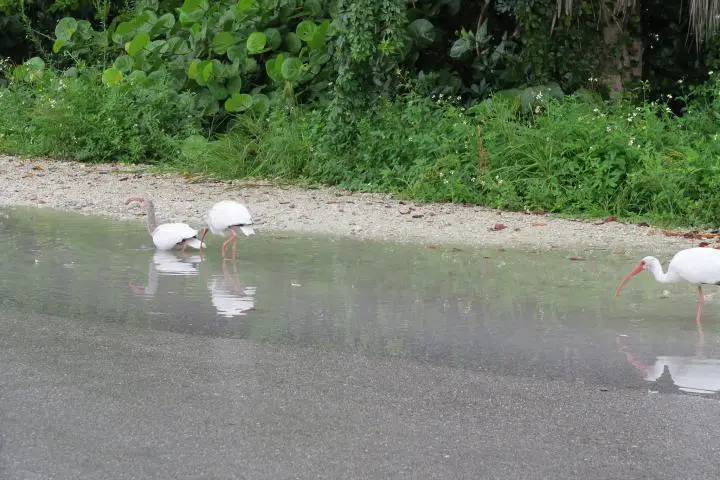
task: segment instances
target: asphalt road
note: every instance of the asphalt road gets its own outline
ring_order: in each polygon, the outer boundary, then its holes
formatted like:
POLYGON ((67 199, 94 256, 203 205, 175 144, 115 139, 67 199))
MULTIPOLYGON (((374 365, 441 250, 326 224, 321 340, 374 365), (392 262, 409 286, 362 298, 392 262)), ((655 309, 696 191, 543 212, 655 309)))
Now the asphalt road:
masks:
POLYGON ((243 340, 211 338, 164 332, 132 331, 127 326, 3 311, 0 315, 0 478, 7 479, 428 479, 432 478, 553 479, 706 479, 718 477, 720 440, 717 430, 720 402, 693 396, 652 394, 640 389, 599 387, 578 382, 503 376, 423 365, 402 359, 369 359, 362 356, 302 348, 258 344, 243 340))

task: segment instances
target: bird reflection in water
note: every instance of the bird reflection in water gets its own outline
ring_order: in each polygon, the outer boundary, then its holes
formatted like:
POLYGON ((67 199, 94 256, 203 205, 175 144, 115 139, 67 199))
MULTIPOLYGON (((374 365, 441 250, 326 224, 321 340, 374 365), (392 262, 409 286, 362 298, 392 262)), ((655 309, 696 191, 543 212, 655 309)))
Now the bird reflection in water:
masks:
POLYGON ((628 336, 623 334, 617 335, 616 340, 619 351, 624 354, 627 360, 646 382, 650 382, 650 390, 665 393, 681 393, 707 395, 720 398, 720 359, 707 358, 704 351, 705 341, 702 322, 696 321, 697 340, 696 345, 696 351, 694 356, 657 356, 653 365, 648 365, 634 355, 626 343, 628 336))
POLYGON ((186 253, 157 250, 154 254, 152 259, 149 263, 148 282, 145 286, 132 283, 128 284, 134 294, 152 298, 156 293, 159 285, 159 279, 161 275, 174 275, 191 276, 198 275, 199 269, 199 264, 203 262, 201 255, 189 255, 186 253))
POLYGON ((234 260, 230 261, 227 260, 222 262, 223 274, 214 276, 207 284, 211 295, 211 301, 217 312, 221 316, 230 318, 239 316, 243 316, 250 312, 255 310, 255 299, 256 287, 243 284, 240 280, 237 270, 237 266, 234 260), (232 264, 232 271, 230 271, 228 264, 232 264))

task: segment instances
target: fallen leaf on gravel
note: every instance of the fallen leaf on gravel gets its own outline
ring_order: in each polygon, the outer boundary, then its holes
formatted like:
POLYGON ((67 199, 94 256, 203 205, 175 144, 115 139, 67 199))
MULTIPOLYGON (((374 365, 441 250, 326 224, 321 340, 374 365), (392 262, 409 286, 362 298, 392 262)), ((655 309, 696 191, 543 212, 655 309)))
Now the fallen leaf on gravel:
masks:
POLYGON ((119 178, 119 181, 126 181, 130 178, 126 176, 124 177, 119 178))
POLYGON ((499 223, 496 223, 493 227, 488 230, 493 231, 499 231, 507 228, 507 226, 503 224, 499 223))
POLYGON ((535 227, 543 227, 547 225, 546 223, 536 223, 531 226, 535 227))
POLYGON ((25 179, 26 178, 31 178, 35 176, 32 172, 28 172, 21 177, 21 178, 25 179))
POLYGON ((616 221, 616 219, 614 216, 610 216, 606 218, 606 219, 596 223, 593 224, 596 225, 601 225, 612 222, 616 221))
POLYGON ((39 165, 34 165, 36 166, 32 166, 31 169, 37 171, 41 171, 45 169, 43 167, 39 165))
POLYGON ((720 233, 702 233, 697 230, 694 230, 686 232, 678 232, 663 230, 663 235, 670 237, 681 237, 689 239, 693 239, 697 240, 704 239, 715 239, 720 238, 720 233))

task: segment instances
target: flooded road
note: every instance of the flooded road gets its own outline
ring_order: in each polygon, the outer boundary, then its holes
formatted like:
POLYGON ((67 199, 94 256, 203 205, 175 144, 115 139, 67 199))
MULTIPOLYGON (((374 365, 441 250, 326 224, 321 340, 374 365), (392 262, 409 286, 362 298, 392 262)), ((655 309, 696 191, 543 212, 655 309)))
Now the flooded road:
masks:
POLYGON ((579 257, 564 253, 439 248, 356 242, 349 240, 264 234, 241 240, 237 262, 220 262, 220 239, 212 236, 205 256, 156 252, 144 227, 33 209, 0 210, 0 332, 1 478, 617 478, 708 478, 716 476, 720 440, 713 429, 720 410, 720 298, 707 300, 704 325, 694 324, 695 289, 686 285, 658 285, 646 274, 632 280, 619 300, 613 296, 617 283, 647 251, 635 257, 597 253, 579 257))

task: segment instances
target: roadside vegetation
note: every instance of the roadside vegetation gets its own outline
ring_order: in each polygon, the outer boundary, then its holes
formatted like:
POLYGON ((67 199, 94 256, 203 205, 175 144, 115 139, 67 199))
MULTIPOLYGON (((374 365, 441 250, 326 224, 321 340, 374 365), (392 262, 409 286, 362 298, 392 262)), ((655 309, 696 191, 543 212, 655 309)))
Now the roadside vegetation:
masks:
POLYGON ((90 162, 114 161, 146 164, 225 178, 262 177, 291 182, 340 185, 351 189, 390 192, 415 200, 472 203, 515 210, 555 212, 573 216, 612 217, 669 225, 716 226, 720 217, 720 62, 714 22, 704 21, 718 12, 702 10, 703 4, 677 2, 623 2, 617 6, 591 0, 564 3, 560 11, 555 0, 490 0, 486 2, 378 0, 148 0, 123 3, 100 0, 51 1, 0 0, 0 152, 46 156, 90 162))

